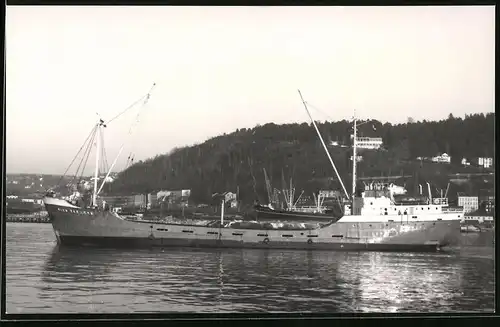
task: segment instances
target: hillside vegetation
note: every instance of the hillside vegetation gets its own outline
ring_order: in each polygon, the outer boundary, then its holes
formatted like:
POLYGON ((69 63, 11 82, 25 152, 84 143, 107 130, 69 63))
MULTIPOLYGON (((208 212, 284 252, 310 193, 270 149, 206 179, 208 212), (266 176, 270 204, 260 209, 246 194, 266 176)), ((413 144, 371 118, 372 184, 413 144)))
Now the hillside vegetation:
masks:
MULTIPOLYGON (((227 191, 235 192, 239 186, 240 199, 248 204, 259 198, 263 202, 267 199, 263 169, 264 167, 274 187, 281 189, 283 175, 288 183, 291 176, 295 187, 308 193, 322 189, 342 189, 312 125, 307 123, 278 125, 270 123, 249 129, 238 129, 231 134, 218 136, 198 145, 174 149, 169 153, 136 163, 121 173, 115 181, 107 186, 106 193, 116 194, 153 192, 162 189, 192 189, 191 197, 196 204, 209 202, 212 193, 227 191)), ((359 136, 383 137, 384 149, 362 152, 364 159, 358 166, 358 176, 373 176, 407 174, 414 175, 417 171, 420 178, 430 180, 442 188, 446 187, 448 173, 465 170, 459 166, 462 158, 494 157, 494 113, 469 115, 464 119, 451 116, 441 121, 427 121, 394 125, 373 120, 359 127, 359 136), (413 159, 420 156, 434 156, 445 152, 452 157, 452 165, 421 164, 413 159)), ((335 141, 349 146, 351 142, 352 123, 344 121, 319 123, 318 127, 326 142, 335 141)), ((348 191, 351 189, 351 162, 352 148, 329 146, 329 150, 348 191)))

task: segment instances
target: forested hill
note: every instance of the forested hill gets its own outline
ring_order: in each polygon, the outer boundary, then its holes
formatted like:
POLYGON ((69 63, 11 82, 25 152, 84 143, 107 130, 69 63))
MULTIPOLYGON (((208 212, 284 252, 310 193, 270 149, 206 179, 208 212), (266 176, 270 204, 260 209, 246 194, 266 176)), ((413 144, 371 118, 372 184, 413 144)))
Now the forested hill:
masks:
MULTIPOLYGON (((312 192, 322 188, 341 189, 335 174, 312 125, 307 123, 279 125, 270 123, 250 129, 239 129, 228 135, 217 136, 199 145, 175 149, 168 153, 143 161, 138 162, 121 173, 115 181, 107 187, 107 193, 116 194, 121 193, 152 192, 162 189, 192 189, 191 198, 197 203, 209 201, 211 194, 216 192, 231 191, 235 192, 238 185, 241 200, 248 203, 258 198, 267 199, 263 169, 264 167, 274 187, 282 189, 282 175, 288 181, 291 176, 297 189, 312 192)), ((376 176, 392 174, 414 174, 417 165, 413 159, 420 156, 434 156, 446 151, 452 158, 452 166, 457 166, 463 157, 472 158, 483 156, 494 157, 494 113, 469 115, 465 119, 455 118, 450 114, 447 120, 415 122, 393 125, 374 120, 359 127, 359 136, 383 137, 384 149, 376 151, 365 150, 364 159, 358 166, 358 176, 376 176)), ((347 145, 351 144, 352 123, 344 121, 319 123, 318 127, 326 142, 335 141, 347 145)), ((329 146, 330 153, 349 193, 351 188, 350 159, 352 148, 329 146)))

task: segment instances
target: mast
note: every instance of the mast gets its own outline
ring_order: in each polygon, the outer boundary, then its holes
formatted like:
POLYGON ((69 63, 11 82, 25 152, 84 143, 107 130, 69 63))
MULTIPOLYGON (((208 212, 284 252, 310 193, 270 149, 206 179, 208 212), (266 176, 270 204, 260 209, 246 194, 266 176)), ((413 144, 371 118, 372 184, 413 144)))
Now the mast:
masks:
POLYGON ((357 154, 357 122, 356 117, 354 111, 354 124, 353 145, 353 159, 352 184, 352 205, 351 214, 354 215, 355 200, 356 182, 356 166, 357 162, 356 158, 357 154))
POLYGON ((318 128, 309 111, 300 91, 299 89, 298 91, 305 108, 307 113, 310 118, 322 144, 326 153, 335 172, 337 176, 345 194, 349 200, 349 196, 347 191, 345 187, 333 161, 330 155, 326 145, 320 133, 318 128))
POLYGON ((265 168, 263 168, 263 169, 265 180, 267 192, 268 194, 269 204, 273 204, 273 200, 272 191, 271 185, 265 168))
MULTIPOLYGON (((124 148, 126 140, 124 142, 120 148, 118 153, 108 171, 100 187, 95 193, 96 193, 95 198, 100 193, 105 184, 106 180, 109 176, 124 148)), ((144 99, 143 106, 146 105, 149 100, 152 91, 156 85, 156 83, 153 83, 153 85, 147 94, 140 99, 144 99)), ((133 127, 139 123, 139 118, 140 112, 138 112, 136 116, 136 118, 135 122, 131 125, 129 129, 128 136, 129 137, 132 135, 133 127)), ((133 156, 131 152, 132 159, 127 163, 127 167, 132 163, 134 159, 135 154, 133 156)), ((103 120, 100 120, 100 126, 106 127, 106 126, 103 120)), ((108 123, 115 119, 116 117, 112 119, 108 122, 108 123)))
POLYGON ((96 134, 97 132, 96 143, 96 151, 95 164, 94 185, 94 190, 93 194, 92 203, 93 206, 97 206, 97 189, 98 183, 99 163, 100 143, 100 127, 102 122, 101 118, 97 125, 96 134))
POLYGON ((222 199, 221 202, 221 217, 220 224, 221 222, 221 227, 223 227, 224 219, 224 215, 225 199, 225 194, 224 194, 222 199))
POLYGON ((447 198, 448 193, 450 185, 450 183, 448 183, 445 193, 444 197, 447 198))

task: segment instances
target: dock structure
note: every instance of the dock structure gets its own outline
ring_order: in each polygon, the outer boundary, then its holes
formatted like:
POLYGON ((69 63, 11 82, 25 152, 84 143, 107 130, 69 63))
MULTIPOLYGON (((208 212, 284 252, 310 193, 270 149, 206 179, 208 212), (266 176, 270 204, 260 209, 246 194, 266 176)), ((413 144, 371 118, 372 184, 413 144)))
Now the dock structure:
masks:
POLYGON ((48 214, 33 214, 29 215, 17 214, 9 214, 7 215, 6 216, 6 222, 10 222, 19 223, 19 222, 26 223, 50 223, 50 220, 48 214))

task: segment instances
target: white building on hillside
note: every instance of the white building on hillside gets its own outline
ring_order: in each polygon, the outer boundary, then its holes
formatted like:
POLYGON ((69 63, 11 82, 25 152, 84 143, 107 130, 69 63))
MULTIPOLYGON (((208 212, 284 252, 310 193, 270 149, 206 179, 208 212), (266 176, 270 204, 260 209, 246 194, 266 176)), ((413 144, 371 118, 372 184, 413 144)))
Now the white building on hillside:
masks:
POLYGON ((489 157, 478 157, 476 161, 477 165, 486 168, 490 168, 493 164, 493 158, 489 157))
MULTIPOLYGON (((360 155, 356 155, 356 162, 361 162, 363 159, 364 158, 360 155)), ((350 160, 352 161, 353 160, 353 156, 350 156, 350 160)))
POLYGON ((448 165, 451 161, 451 157, 446 153, 441 154, 443 155, 439 155, 432 158, 432 162, 443 163, 448 163, 448 165))
MULTIPOLYGON (((376 138, 368 137, 357 137, 357 141, 356 143, 358 148, 371 149, 379 149, 383 144, 383 140, 382 138, 374 137, 376 138)), ((352 139, 353 135, 351 135, 352 139)))
POLYGON ((464 208, 464 213, 468 213, 476 211, 479 207, 479 203, 478 198, 477 196, 459 196, 458 199, 458 206, 460 206, 464 208))

